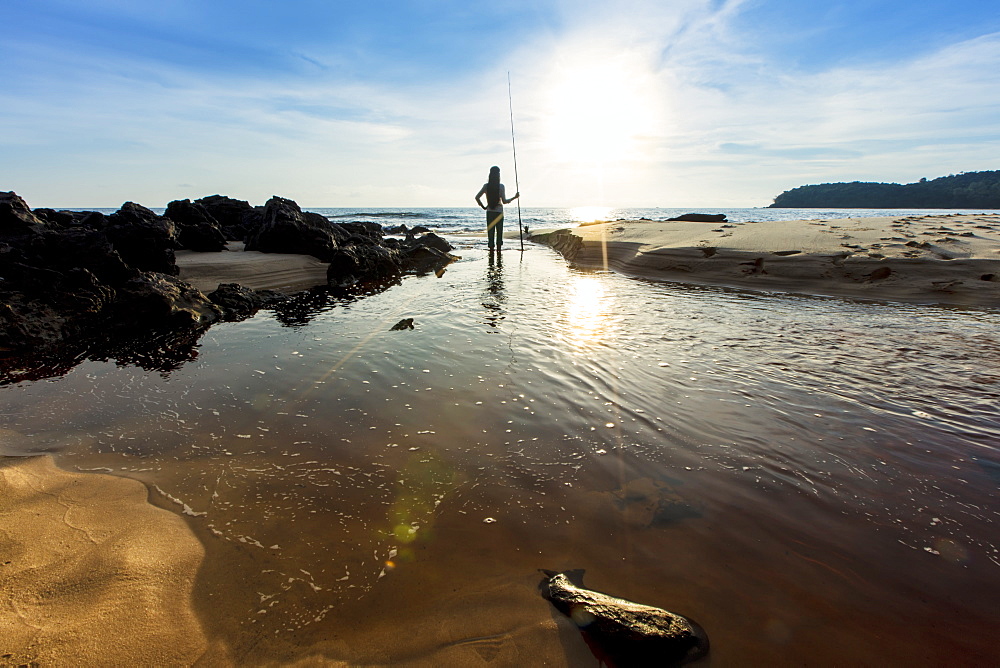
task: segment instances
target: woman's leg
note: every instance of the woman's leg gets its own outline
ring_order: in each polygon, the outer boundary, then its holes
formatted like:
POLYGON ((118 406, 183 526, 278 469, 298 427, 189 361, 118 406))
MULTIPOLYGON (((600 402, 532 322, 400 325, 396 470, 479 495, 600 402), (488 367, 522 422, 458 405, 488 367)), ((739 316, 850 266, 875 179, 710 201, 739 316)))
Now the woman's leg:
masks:
POLYGON ((497 212, 487 211, 487 232, 489 249, 502 245, 502 232, 503 212, 497 212))

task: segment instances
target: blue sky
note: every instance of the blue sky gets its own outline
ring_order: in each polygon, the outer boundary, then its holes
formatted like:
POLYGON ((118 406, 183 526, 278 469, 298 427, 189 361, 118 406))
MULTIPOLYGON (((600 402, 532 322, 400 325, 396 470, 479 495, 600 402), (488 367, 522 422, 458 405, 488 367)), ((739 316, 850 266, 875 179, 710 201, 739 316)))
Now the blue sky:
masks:
POLYGON ((0 90, 0 189, 17 191, 33 206, 117 206, 129 199, 155 208, 175 199, 220 193, 260 203, 276 193, 308 206, 468 206, 493 163, 501 166, 507 186, 513 185, 507 76, 510 72, 518 157, 518 176, 525 206, 764 206, 783 190, 807 183, 858 180, 907 182, 965 171, 1000 169, 1000 3, 989 1, 620 0, 613 2, 546 0, 491 2, 435 0, 349 2, 232 0, 0 0, 5 25, 0 41, 5 83, 0 90))

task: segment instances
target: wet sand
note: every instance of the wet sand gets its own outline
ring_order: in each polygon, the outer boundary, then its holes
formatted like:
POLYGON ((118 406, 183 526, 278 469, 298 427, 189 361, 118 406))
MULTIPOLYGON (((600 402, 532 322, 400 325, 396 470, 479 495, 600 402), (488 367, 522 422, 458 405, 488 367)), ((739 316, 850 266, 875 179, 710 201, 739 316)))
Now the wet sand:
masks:
POLYGON ((550 244, 579 266, 610 269, 634 276, 694 284, 721 285, 757 290, 881 300, 1000 307, 1000 215, 985 214, 725 223, 627 221, 607 222, 558 231, 544 230, 533 233, 532 240, 550 244))
POLYGON ((226 250, 218 252, 177 251, 176 262, 180 270, 179 277, 206 293, 215 290, 220 283, 237 283, 252 289, 300 290, 326 284, 327 264, 307 255, 266 253, 244 250, 243 242, 229 242, 226 250))
POLYGON ((2 664, 81 665, 192 665, 209 646, 194 610, 191 591, 204 555, 202 544, 179 516, 148 504, 146 487, 135 480, 91 473, 71 473, 57 468, 48 456, 0 459, 0 540, 3 560, 0 564, 0 647, 3 651, 2 664))

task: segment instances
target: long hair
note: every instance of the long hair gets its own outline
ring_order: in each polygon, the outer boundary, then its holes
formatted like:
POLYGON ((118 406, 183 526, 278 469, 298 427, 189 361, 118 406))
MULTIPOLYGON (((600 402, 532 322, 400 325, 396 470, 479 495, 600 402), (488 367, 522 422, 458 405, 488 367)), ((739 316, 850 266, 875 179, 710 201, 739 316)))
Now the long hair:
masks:
POLYGON ((500 202, 500 169, 497 165, 490 168, 486 191, 487 204, 490 208, 497 206, 500 202))

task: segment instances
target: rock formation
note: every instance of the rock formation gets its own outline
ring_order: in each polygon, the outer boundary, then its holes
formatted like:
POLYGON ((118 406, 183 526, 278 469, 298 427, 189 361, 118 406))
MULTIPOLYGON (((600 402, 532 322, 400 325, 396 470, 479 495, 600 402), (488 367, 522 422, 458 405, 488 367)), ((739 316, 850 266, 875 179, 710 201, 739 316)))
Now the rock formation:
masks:
POLYGON ((217 289, 207 295, 208 299, 221 309, 223 319, 229 321, 241 321, 253 316, 262 308, 283 302, 289 298, 286 294, 271 290, 254 290, 235 283, 220 284, 217 289))
POLYGON ((125 333, 161 328, 200 328, 221 318, 222 310, 196 289, 178 279, 174 253, 177 243, 177 227, 173 221, 135 203, 126 202, 119 211, 106 217, 96 212, 79 213, 41 210, 36 215, 16 193, 0 193, 0 295, 4 300, 0 312, 0 347, 8 351, 42 350, 98 331, 106 338, 125 333))
POLYGON ((574 570, 562 573, 543 571, 546 576, 539 585, 542 595, 576 624, 599 659, 607 665, 622 668, 656 666, 678 666, 704 656, 708 650, 708 638, 697 624, 679 615, 657 608, 636 603, 584 588, 582 582, 583 570, 574 570))
POLYGON ((32 209, 13 192, 0 195, 0 382, 40 376, 14 360, 17 355, 82 357, 79 349, 117 359, 119 344, 126 358, 154 365, 159 358, 177 365, 190 357, 200 332, 218 320, 241 320, 252 316, 259 309, 288 304, 286 316, 293 319, 307 313, 311 297, 298 302, 281 293, 251 290, 236 284, 222 285, 208 296, 178 278, 174 250, 220 251, 229 239, 246 237, 247 249, 278 253, 302 253, 330 263, 327 284, 336 290, 385 288, 406 272, 439 271, 453 259, 450 243, 430 232, 417 238, 410 229, 405 240, 384 239, 380 224, 358 222, 332 223, 322 215, 302 211, 294 201, 273 196, 262 209, 219 194, 197 200, 170 201, 163 216, 134 202, 127 202, 114 214, 32 209), (181 342, 190 354, 172 355, 163 348, 181 342))
POLYGON ((246 241, 246 250, 250 250, 271 253, 292 253, 310 255, 324 262, 330 262, 339 246, 339 241, 346 241, 351 234, 339 226, 332 224, 325 216, 311 212, 303 212, 295 201, 275 196, 265 204, 263 218, 258 228, 249 232, 246 241))
POLYGON ((174 200, 167 205, 164 216, 177 224, 179 229, 177 236, 180 247, 195 251, 203 252, 222 251, 226 246, 226 238, 216 220, 203 205, 186 200, 174 200))
POLYGON ((259 227, 263 217, 263 207, 252 207, 246 200, 239 200, 217 194, 195 200, 194 204, 201 206, 216 221, 227 240, 244 241, 249 233, 259 227))

